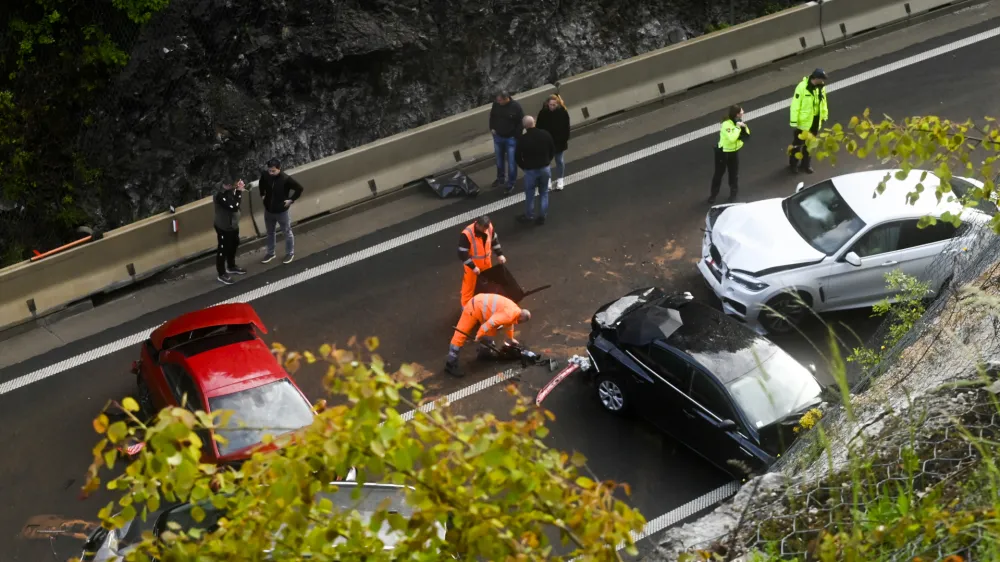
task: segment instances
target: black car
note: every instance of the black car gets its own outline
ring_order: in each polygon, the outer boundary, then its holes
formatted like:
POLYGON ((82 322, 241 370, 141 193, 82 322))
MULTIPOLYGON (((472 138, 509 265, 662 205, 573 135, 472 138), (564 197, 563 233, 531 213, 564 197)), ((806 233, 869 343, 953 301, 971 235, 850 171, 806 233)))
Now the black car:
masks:
POLYGON ((807 411, 822 404, 822 388, 811 371, 772 342, 714 308, 696 301, 689 293, 668 294, 657 288, 639 289, 601 307, 592 318, 592 329, 587 348, 594 368, 589 371, 594 380, 597 397, 604 408, 614 414, 635 413, 740 480, 765 469, 794 441, 794 427, 807 411))

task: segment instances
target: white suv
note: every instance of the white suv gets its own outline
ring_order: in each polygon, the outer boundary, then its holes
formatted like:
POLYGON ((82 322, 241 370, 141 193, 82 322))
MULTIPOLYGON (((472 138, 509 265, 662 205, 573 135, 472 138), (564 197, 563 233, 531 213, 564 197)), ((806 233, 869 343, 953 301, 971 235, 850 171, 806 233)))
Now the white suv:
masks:
MULTIPOLYGON (((927 269, 942 253, 962 252, 961 239, 974 237, 979 228, 957 229, 951 224, 941 221, 922 229, 916 227, 921 216, 941 217, 946 210, 959 215, 963 222, 984 225, 991 217, 979 209, 964 209, 952 193, 938 202, 935 192, 940 180, 928 171, 919 200, 912 204, 905 197, 920 183, 921 170, 912 170, 905 180, 890 179, 881 195, 875 189, 886 175, 886 169, 841 175, 805 188, 801 182, 791 197, 713 206, 708 212, 699 271, 722 302, 724 312, 746 321, 759 332, 788 333, 808 312, 794 295, 795 291, 809 307, 818 312, 868 307, 890 296, 884 274, 896 269, 928 282, 935 293, 950 279, 952 268, 927 269)), ((953 193, 961 195, 984 184, 975 180, 955 177, 951 179, 953 193)))

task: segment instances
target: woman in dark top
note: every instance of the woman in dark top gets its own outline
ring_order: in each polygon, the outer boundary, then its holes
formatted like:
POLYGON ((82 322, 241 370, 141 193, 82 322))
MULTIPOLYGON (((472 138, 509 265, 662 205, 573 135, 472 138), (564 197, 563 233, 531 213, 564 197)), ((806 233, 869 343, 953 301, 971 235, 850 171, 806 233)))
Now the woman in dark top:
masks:
POLYGON ((556 149, 555 159, 556 169, 556 184, 554 188, 550 184, 550 189, 560 190, 564 189, 564 178, 565 172, 564 153, 568 146, 568 141, 570 137, 570 117, 562 98, 557 94, 552 94, 538 113, 536 127, 546 131, 552 136, 556 149))

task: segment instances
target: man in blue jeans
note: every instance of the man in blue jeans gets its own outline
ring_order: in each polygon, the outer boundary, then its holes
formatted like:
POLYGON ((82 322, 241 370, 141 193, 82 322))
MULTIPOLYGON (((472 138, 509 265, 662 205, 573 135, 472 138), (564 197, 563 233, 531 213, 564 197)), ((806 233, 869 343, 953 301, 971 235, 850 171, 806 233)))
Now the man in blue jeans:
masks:
POLYGON ((520 137, 517 142, 515 158, 518 165, 524 170, 525 180, 524 185, 526 200, 526 213, 517 219, 524 223, 534 221, 539 225, 544 224, 547 215, 548 205, 549 183, 551 179, 550 165, 556 153, 555 143, 551 135, 546 131, 535 127, 535 121, 533 117, 527 115, 523 120, 524 133, 520 137), (534 203, 536 188, 540 196, 540 213, 536 220, 534 210, 534 203))
POLYGON ((505 194, 509 194, 513 190, 517 177, 517 166, 515 162, 515 149, 524 113, 520 104, 505 91, 497 95, 490 112, 489 121, 490 130, 493 137, 497 169, 497 177, 492 187, 498 187, 505 184, 505 163, 507 172, 505 194))

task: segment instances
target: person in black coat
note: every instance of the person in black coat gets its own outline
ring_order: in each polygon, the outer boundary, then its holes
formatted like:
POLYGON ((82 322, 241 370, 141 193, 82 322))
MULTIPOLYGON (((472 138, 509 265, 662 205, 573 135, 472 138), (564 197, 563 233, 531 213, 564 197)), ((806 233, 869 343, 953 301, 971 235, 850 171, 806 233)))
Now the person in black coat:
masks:
POLYGON ((509 93, 504 91, 497 94, 489 115, 489 125, 494 144, 497 172, 497 177, 492 186, 497 187, 505 184, 505 172, 506 180, 505 195, 509 194, 513 189, 517 179, 517 165, 515 161, 515 153, 518 137, 522 129, 523 109, 517 101, 512 99, 509 93))
POLYGON ((563 190, 565 172, 564 153, 567 149, 570 136, 570 117, 563 100, 558 94, 552 94, 544 104, 538 115, 536 127, 548 132, 553 139, 556 149, 556 153, 554 157, 556 168, 556 184, 554 188, 550 185, 552 189, 563 190))

